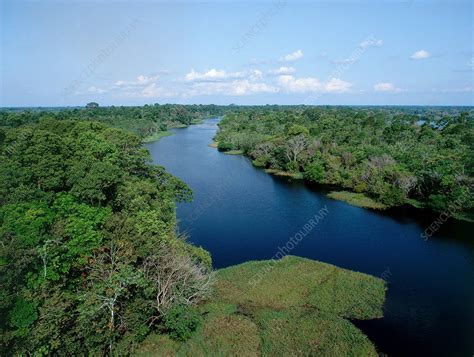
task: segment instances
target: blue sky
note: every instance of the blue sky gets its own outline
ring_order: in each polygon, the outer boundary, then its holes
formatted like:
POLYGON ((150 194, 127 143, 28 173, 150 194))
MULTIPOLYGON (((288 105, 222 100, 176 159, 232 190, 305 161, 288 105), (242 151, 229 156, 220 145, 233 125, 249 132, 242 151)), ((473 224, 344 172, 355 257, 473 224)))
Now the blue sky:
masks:
POLYGON ((303 2, 284 0, 248 2, 224 1, 205 2, 193 1, 1 1, 0 106, 48 106, 81 105, 93 100, 103 105, 138 105, 154 103, 276 104, 419 105, 474 105, 473 1, 358 1, 352 0, 303 2))

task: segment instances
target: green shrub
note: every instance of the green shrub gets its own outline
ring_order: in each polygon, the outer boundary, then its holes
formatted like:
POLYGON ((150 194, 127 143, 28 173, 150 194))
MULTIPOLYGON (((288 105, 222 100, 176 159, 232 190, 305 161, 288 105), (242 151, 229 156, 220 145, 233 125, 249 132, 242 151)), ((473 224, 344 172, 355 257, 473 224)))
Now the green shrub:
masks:
POLYGON ((25 329, 27 328, 36 321, 38 317, 37 312, 36 305, 32 302, 26 300, 22 298, 19 298, 14 305, 13 309, 10 313, 10 325, 19 329, 25 329))
POLYGON ((382 192, 380 194, 379 200, 384 204, 388 206, 396 206, 404 203, 405 199, 405 198, 404 194, 402 190, 396 187, 387 184, 386 189, 382 192))
POLYGON ((192 334, 202 322, 202 318, 200 314, 193 307, 181 305, 179 305, 170 309, 166 314, 163 319, 164 326, 171 337, 176 340, 180 341, 184 341, 190 338, 192 334))
POLYGON ((316 182, 320 182, 323 180, 324 176, 324 169, 322 164, 318 162, 312 162, 307 165, 306 164, 304 175, 305 179, 316 182))
POLYGON ((290 172, 298 172, 299 170, 299 164, 297 162, 293 161, 286 163, 286 170, 290 172))
POLYGON ((267 166, 267 164, 268 158, 264 156, 261 156, 252 161, 252 164, 256 167, 263 168, 267 166))
POLYGON ((367 190, 367 186, 365 182, 358 182, 354 187, 354 191, 358 193, 366 192, 367 190))
POLYGON ((227 142, 219 142, 217 147, 219 151, 229 151, 233 149, 233 145, 231 143, 227 142))

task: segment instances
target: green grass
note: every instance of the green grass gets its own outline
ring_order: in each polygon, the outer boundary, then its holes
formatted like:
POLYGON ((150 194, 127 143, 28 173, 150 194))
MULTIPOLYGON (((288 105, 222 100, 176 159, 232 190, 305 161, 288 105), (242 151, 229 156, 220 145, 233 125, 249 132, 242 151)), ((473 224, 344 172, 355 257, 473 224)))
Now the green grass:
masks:
POLYGON ((280 260, 272 261, 254 261, 224 269, 218 271, 215 295, 213 301, 236 304, 240 306, 277 309, 290 308, 311 308, 349 318, 365 319, 381 317, 385 287, 382 281, 371 276, 339 268, 335 266, 312 260, 292 256, 288 256, 280 260), (250 281, 257 281, 256 286, 252 285, 250 281))
POLYGON ((384 302, 386 286, 382 280, 371 276, 339 268, 332 265, 293 256, 288 256, 278 261, 253 261, 217 271, 217 279, 214 293, 211 299, 198 307, 204 317, 204 322, 188 341, 180 344, 171 340, 165 335, 150 335, 139 348, 137 355, 147 356, 152 351, 157 355, 198 356, 229 356, 233 355, 254 356, 307 356, 312 355, 335 356, 377 356, 375 348, 368 338, 351 323, 349 319, 370 319, 382 317, 382 306, 384 302))
POLYGON ((265 172, 278 176, 288 177, 291 178, 300 180, 304 178, 303 173, 299 172, 291 172, 282 170, 272 169, 265 169, 265 172))
POLYGON ((387 206, 368 197, 361 193, 357 193, 346 191, 334 191, 327 194, 328 197, 348 203, 354 206, 365 208, 375 209, 379 210, 383 210, 387 208, 387 206))
MULTIPOLYGON (((142 141, 145 143, 148 143, 158 141, 163 137, 173 135, 173 132, 169 130, 165 130, 167 131, 159 131, 151 135, 144 137, 142 141)), ((187 128, 188 126, 179 122, 170 122, 168 125, 168 129, 187 128)), ((193 124, 195 123, 190 123, 193 124)))
POLYGON ((258 313, 256 317, 261 328, 262 344, 262 355, 269 356, 291 356, 295 355, 306 356, 378 356, 370 340, 364 335, 349 321, 319 312, 309 314, 304 311, 296 310, 275 311, 271 310, 263 310, 258 313))
POLYGON ((172 340, 169 336, 162 334, 150 334, 140 345, 137 351, 135 351, 134 355, 144 357, 165 356, 175 356, 176 352, 179 348, 181 344, 179 342, 172 340))
POLYGON ((186 128, 189 126, 187 125, 177 121, 173 121, 173 122, 168 123, 168 129, 182 128, 186 128))
POLYGON ((222 153, 229 155, 242 155, 243 153, 243 151, 241 150, 231 150, 227 151, 222 151, 222 153))
POLYGON ((145 137, 143 140, 144 143, 148 143, 160 140, 163 137, 169 136, 173 134, 171 131, 159 131, 152 135, 145 137))

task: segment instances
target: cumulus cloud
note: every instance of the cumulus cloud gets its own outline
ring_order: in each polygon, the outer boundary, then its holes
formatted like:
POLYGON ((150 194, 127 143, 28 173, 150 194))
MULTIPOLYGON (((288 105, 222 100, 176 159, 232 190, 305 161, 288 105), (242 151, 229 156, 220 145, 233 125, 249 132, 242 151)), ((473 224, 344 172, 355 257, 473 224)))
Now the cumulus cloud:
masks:
POLYGON ((292 53, 286 55, 281 59, 286 62, 291 62, 296 61, 300 59, 304 56, 303 52, 299 49, 298 50, 292 53))
POLYGON ((331 93, 340 93, 347 92, 352 86, 352 84, 350 83, 337 78, 332 78, 332 79, 325 83, 325 91, 331 93))
POLYGON ((193 68, 191 71, 185 75, 185 81, 220 81, 228 79, 236 78, 240 78, 246 75, 242 72, 235 72, 229 73, 224 70, 214 69, 215 68, 202 72, 195 71, 193 68))
POLYGON ((383 40, 379 39, 371 38, 367 38, 367 39, 360 43, 359 46, 364 49, 372 47, 380 47, 384 44, 383 40))
POLYGON ((282 66, 282 67, 275 69, 269 71, 269 73, 279 75, 287 75, 292 74, 296 72, 295 68, 291 67, 292 66, 286 67, 288 66, 282 66))
POLYGON ((333 93, 342 93, 348 91, 352 86, 352 84, 337 78, 333 78, 326 82, 322 82, 318 79, 313 77, 297 78, 291 75, 282 75, 278 77, 278 82, 280 86, 289 92, 300 93, 310 92, 333 93))
POLYGON ((143 87, 148 85, 157 81, 159 77, 158 75, 153 76, 139 75, 135 80, 129 81, 123 80, 119 80, 115 82, 115 86, 119 87, 136 86, 143 87))
POLYGON ((159 75, 145 75, 141 74, 133 80, 118 80, 108 85, 106 90, 92 86, 88 88, 88 92, 92 93, 101 94, 107 92, 111 94, 124 97, 141 98, 171 97, 176 95, 176 93, 170 90, 158 85, 159 75))
POLYGON ((429 58, 431 55, 428 51, 424 50, 420 50, 415 52, 409 57, 414 60, 419 60, 429 58))
POLYGON ((169 93, 166 93, 164 89, 160 87, 158 87, 156 83, 151 83, 151 84, 142 89, 138 94, 146 98, 151 98, 163 96, 165 96, 169 93))
POLYGON ((208 95, 217 95, 240 96, 263 93, 275 93, 279 91, 277 87, 261 82, 253 82, 247 79, 239 79, 226 82, 202 82, 194 83, 190 89, 185 94, 185 96, 208 95))
POLYGON ((104 89, 98 88, 94 86, 90 86, 87 90, 87 92, 97 94, 101 94, 106 93, 106 90, 104 89))
POLYGON ((263 78, 263 72, 257 69, 250 70, 239 72, 227 72, 224 70, 212 69, 207 71, 201 72, 196 71, 192 68, 191 71, 185 75, 185 81, 192 82, 218 82, 227 81, 235 79, 244 79, 246 78, 254 81, 259 80, 263 78))
POLYGON ((401 89, 396 87, 393 83, 387 82, 381 82, 380 83, 376 83, 373 87, 375 92, 382 92, 397 93, 401 91, 401 89))

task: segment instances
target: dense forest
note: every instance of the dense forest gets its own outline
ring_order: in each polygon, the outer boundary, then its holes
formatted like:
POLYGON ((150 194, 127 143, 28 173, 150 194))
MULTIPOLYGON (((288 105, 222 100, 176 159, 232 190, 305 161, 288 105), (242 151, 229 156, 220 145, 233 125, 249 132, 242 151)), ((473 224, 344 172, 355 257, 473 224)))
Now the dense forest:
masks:
POLYGON ((97 121, 113 127, 124 129, 134 133, 142 138, 155 137, 159 138, 159 134, 163 133, 172 128, 190 125, 192 123, 211 116, 215 116, 223 113, 224 107, 219 107, 215 105, 173 105, 169 104, 161 105, 155 104, 138 107, 126 107, 122 106, 116 107, 97 107, 89 105, 85 108, 12 108, 0 110, 0 127, 15 127, 26 124, 36 123, 45 118, 60 120, 80 120, 97 121))
MULTIPOLYGON (((192 193, 185 184, 158 167, 149 164, 148 152, 142 146, 142 140, 135 134, 91 120, 70 120, 62 117, 75 116, 75 110, 55 113, 53 118, 40 112, 7 114, 2 116, 14 121, 2 130, 0 138, 0 301, 1 355, 48 355, 126 354, 152 330, 163 331, 179 338, 195 325, 198 317, 192 307, 207 296, 212 280, 210 255, 204 250, 187 243, 176 230, 175 202, 191 199, 192 193)), ((102 121, 99 108, 96 120, 102 121)), ((138 128, 131 120, 127 125, 138 128)))
MULTIPOLYGON (((189 125, 207 117, 224 115, 216 140, 219 151, 237 151, 250 157, 256 166, 321 184, 335 185, 372 198, 387 207, 408 204, 440 211, 457 202, 459 218, 473 218, 473 110, 468 108, 259 106, 151 105, 141 107, 10 109, 0 111, 0 336, 0 355, 87 355, 123 355, 142 348, 174 353, 179 350, 190 356, 197 350, 206 353, 220 346, 233 346, 235 354, 244 346, 253 350, 291 348, 298 351, 304 338, 304 348, 316 352, 358 348, 375 355, 373 345, 345 319, 350 317, 351 308, 335 313, 331 302, 305 295, 287 311, 274 301, 270 287, 287 287, 280 279, 294 280, 294 273, 287 273, 296 261, 288 258, 277 275, 263 280, 251 295, 247 274, 257 271, 253 263, 217 272, 217 282, 208 252, 187 242, 177 229, 176 202, 192 200, 192 193, 186 184, 169 174, 161 167, 152 165, 143 141, 160 135, 170 128, 189 125), (335 336, 318 346, 311 345, 313 335, 304 331, 296 333, 286 345, 278 347, 270 336, 288 333, 271 327, 282 319, 298 324, 312 306, 328 312, 335 336), (250 327, 240 332, 244 320, 250 327), (262 334, 263 347, 259 346, 258 334, 262 334)), ((351 305, 355 300, 374 307, 370 314, 356 318, 380 318, 385 288, 382 280, 337 270, 341 276, 347 276, 341 288, 351 305), (365 296, 370 289, 378 293, 365 296)), ((313 263, 308 263, 313 275, 336 269, 313 263)), ((302 279, 301 291, 306 292, 307 279, 302 279)), ((320 322, 311 320, 311 327, 320 322)))
POLYGON ((241 152, 250 157, 255 166, 264 168, 271 172, 302 178, 316 183, 334 185, 373 199, 381 208, 410 204, 416 207, 424 207, 440 212, 447 210, 458 218, 472 219, 474 204, 473 188, 474 178, 474 112, 472 108, 400 107, 299 107, 278 109, 261 107, 250 110, 243 110, 226 114, 220 125, 220 129, 215 139, 221 151, 241 152))

